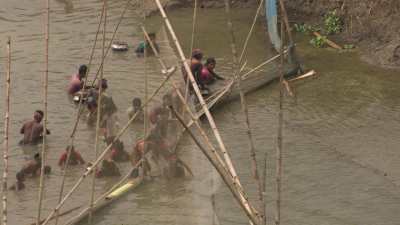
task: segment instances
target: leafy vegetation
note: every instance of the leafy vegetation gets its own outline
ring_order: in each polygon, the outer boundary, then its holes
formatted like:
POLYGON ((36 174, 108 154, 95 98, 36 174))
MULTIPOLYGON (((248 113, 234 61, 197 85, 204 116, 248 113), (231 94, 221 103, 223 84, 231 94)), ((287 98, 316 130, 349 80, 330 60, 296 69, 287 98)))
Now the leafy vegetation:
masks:
POLYGON ((321 48, 325 46, 327 42, 327 37, 325 36, 318 36, 320 37, 315 37, 310 40, 310 42, 314 47, 321 48))
POLYGON ((340 18, 337 14, 337 11, 335 10, 331 11, 330 11, 325 15, 324 20, 325 30, 328 35, 332 34, 336 34, 341 32, 343 27, 342 22, 340 18))

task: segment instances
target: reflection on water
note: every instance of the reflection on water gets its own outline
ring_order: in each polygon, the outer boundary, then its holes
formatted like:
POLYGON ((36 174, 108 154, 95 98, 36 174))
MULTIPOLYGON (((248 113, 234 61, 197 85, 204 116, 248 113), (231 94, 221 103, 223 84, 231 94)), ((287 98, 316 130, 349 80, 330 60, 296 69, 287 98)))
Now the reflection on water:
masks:
MULTIPOLYGON (((326 49, 318 50, 301 43, 299 52, 308 67, 316 70, 320 76, 292 84, 297 97, 285 99, 283 216, 284 224, 374 225, 378 224, 395 225, 400 221, 399 209, 400 205, 400 156, 398 152, 400 124, 398 100, 400 92, 396 85, 400 80, 395 71, 387 71, 364 65, 356 60, 357 53, 339 53, 326 49)), ((220 224, 239 224, 248 223, 246 218, 228 191, 214 173, 209 164, 189 138, 185 136, 179 147, 195 173, 195 177, 172 181, 160 180, 149 182, 95 217, 99 224, 214 224, 211 195, 215 193, 215 206, 220 224)), ((46 179, 46 194, 44 204, 45 215, 53 208, 58 198, 58 191, 61 180, 61 172, 56 165, 58 157, 64 149, 75 118, 75 108, 68 100, 65 93, 66 84, 71 74, 76 72, 80 64, 87 63, 95 35, 101 7, 101 1, 85 1, 57 0, 52 4, 50 52, 49 103, 49 128, 53 131, 49 138, 49 162, 55 172, 46 179)), ((33 148, 21 149, 17 144, 20 138, 18 131, 23 122, 31 117, 34 110, 41 108, 41 78, 44 66, 43 18, 43 2, 36 0, 2 0, 0 12, 0 40, 6 40, 6 36, 11 36, 13 57, 10 178, 14 176, 25 160, 38 149, 33 148)), ((135 9, 130 7, 115 39, 129 42, 129 52, 119 53, 111 52, 106 62, 105 75, 109 82, 109 88, 119 109, 118 116, 121 121, 128 121, 125 112, 134 96, 143 97, 144 60, 135 57, 132 50, 141 39, 140 18, 135 9)), ((266 150, 268 154, 267 200, 269 224, 273 219, 274 167, 278 91, 277 86, 274 82, 268 87, 248 95, 249 111, 259 158, 266 150)), ((256 203, 256 188, 250 174, 249 152, 239 103, 235 102, 221 107, 215 111, 215 119, 230 152, 251 200, 256 203)), ((194 47, 199 47, 209 56, 213 56, 218 60, 217 71, 228 78, 231 73, 231 57, 223 10, 200 10, 194 47)), ((28 179, 26 183, 27 189, 19 193, 10 192, 9 224, 27 224, 35 220, 38 179, 28 179)), ((273 55, 267 43, 261 22, 252 39, 247 56, 247 67, 252 67, 273 55)), ((191 34, 191 9, 174 12, 171 16, 179 37, 188 53, 191 34)), ((81 122, 78 128, 75 144, 86 160, 93 160, 94 130, 81 122)), ((234 23, 239 44, 243 42, 255 9, 247 9, 234 14, 234 23)), ((64 207, 67 209, 87 203, 89 198, 90 182, 86 180, 64 207)), ((110 37, 125 2, 120 0, 109 2, 108 39, 110 37)), ((160 69, 155 58, 148 60, 147 70, 150 81, 150 89, 154 90, 161 82, 160 69)), ((142 131, 140 125, 134 125, 122 139, 128 151, 142 131)), ((84 168, 77 166, 67 173, 67 190, 72 186, 84 168)), ((102 193, 117 179, 106 179, 97 181, 96 194, 102 193)), ((157 31, 160 22, 158 17, 147 20, 149 31, 157 31)), ((101 50, 98 46, 92 71, 96 71, 100 62, 101 50)), ((164 53, 169 65, 175 64, 176 56, 170 51, 164 53)), ((5 73, 5 57, 1 54, 0 73, 5 73)), ((119 165, 125 172, 129 167, 129 163, 119 165)), ((5 82, 0 82, 2 90, 5 82)), ((4 109, 1 103, 0 112, 4 109)))

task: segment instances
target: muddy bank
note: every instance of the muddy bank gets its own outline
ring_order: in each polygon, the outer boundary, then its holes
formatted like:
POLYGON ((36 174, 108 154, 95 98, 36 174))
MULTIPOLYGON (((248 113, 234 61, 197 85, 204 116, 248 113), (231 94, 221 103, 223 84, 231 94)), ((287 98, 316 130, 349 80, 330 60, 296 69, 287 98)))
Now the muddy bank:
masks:
MULTIPOLYGON (((384 67, 400 68, 400 33, 396 31, 400 30, 400 1, 396 0, 366 0, 360 1, 338 0, 326 0, 322 1, 308 0, 285 0, 289 13, 290 20, 297 23, 308 23, 315 24, 323 21, 323 16, 328 12, 336 9, 344 24, 342 33, 332 38, 344 44, 349 43, 353 44, 359 48, 362 54, 362 59, 372 64, 384 67)), ((194 0, 162 0, 164 6, 170 9, 184 7, 189 7, 193 5, 194 0)), ((218 0, 199 0, 200 7, 207 8, 214 8, 223 7, 224 1, 218 0)), ((251 7, 259 3, 255 0, 236 0, 231 2, 234 7, 251 7)), ((152 13, 156 12, 156 6, 149 0, 149 7, 152 13)))

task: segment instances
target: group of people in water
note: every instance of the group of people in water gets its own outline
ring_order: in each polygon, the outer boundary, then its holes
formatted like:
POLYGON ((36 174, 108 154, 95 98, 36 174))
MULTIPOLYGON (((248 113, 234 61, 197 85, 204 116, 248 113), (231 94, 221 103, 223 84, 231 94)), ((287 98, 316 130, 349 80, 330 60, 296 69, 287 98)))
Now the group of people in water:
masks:
MULTIPOLYGON (((121 174, 116 162, 124 162, 131 161, 132 165, 136 168, 132 174, 133 178, 139 175, 139 168, 141 168, 144 175, 150 174, 152 168, 146 155, 151 152, 151 158, 157 160, 162 160, 167 166, 167 176, 184 176, 185 172, 184 165, 175 153, 174 148, 177 140, 170 136, 171 130, 176 130, 178 126, 177 121, 172 119, 172 114, 169 107, 171 106, 180 111, 182 105, 179 101, 178 96, 175 92, 171 91, 166 93, 162 99, 162 103, 150 109, 148 113, 148 118, 144 118, 142 103, 140 98, 134 98, 127 112, 129 118, 135 117, 135 121, 140 122, 148 119, 150 126, 149 134, 135 143, 132 151, 129 153, 125 150, 123 142, 115 137, 118 124, 116 117, 117 108, 111 96, 107 95, 108 83, 106 79, 100 80, 97 85, 90 87, 85 86, 85 81, 88 69, 86 65, 81 65, 77 73, 72 76, 67 89, 67 93, 72 97, 85 104, 87 111, 87 120, 89 124, 94 123, 97 117, 97 111, 99 107, 101 108, 100 119, 100 125, 104 139, 105 145, 111 145, 111 149, 98 168, 95 172, 96 177, 101 177, 120 176, 121 174), (98 104, 100 86, 102 99, 100 107, 98 104)), ((211 57, 206 59, 204 65, 202 62, 203 58, 203 54, 201 50, 195 49, 192 54, 190 61, 190 67, 196 81, 201 90, 205 90, 217 80, 224 80, 224 78, 216 74, 214 70, 216 66, 216 60, 211 57)), ((33 116, 33 120, 24 123, 20 131, 24 138, 20 142, 21 145, 34 145, 39 144, 42 140, 44 132, 49 135, 51 130, 44 131, 42 121, 44 114, 42 110, 36 110, 33 116)), ((41 155, 38 153, 34 155, 33 159, 28 161, 16 175, 16 183, 10 189, 19 190, 25 188, 24 181, 26 177, 31 177, 39 175, 42 165, 41 155)), ((58 165, 63 169, 66 165, 70 166, 79 165, 92 166, 91 162, 86 162, 82 156, 73 145, 69 145, 61 155, 58 161, 58 165)), ((144 54, 151 44, 147 41, 139 45, 136 51, 137 55, 144 54)), ((158 46, 155 42, 155 34, 149 34, 150 38, 156 47, 159 52, 158 46)), ((44 174, 49 174, 52 168, 46 164, 44 174)), ((183 69, 184 81, 187 81, 187 74, 183 69)))

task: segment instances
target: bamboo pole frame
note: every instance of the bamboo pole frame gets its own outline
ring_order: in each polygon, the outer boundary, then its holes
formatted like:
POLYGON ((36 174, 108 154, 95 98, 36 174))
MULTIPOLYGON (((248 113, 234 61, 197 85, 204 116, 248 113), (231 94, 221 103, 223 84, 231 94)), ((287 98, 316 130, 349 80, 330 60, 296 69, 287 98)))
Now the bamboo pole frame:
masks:
MULTIPOLYGON (((104 73, 104 66, 102 66, 101 69, 100 74, 100 78, 98 81, 98 86, 99 90, 98 94, 97 109, 96 128, 95 143, 94 149, 95 153, 95 159, 98 157, 100 133, 100 125, 102 117, 102 107, 103 89, 102 84, 104 73)), ((104 63, 105 55, 105 46, 106 36, 107 14, 107 0, 103 0, 103 9, 104 19, 102 35, 103 35, 102 40, 102 64, 104 63)), ((88 224, 92 225, 93 221, 93 211, 92 211, 94 204, 95 188, 96 180, 96 176, 95 172, 92 175, 92 179, 91 196, 89 204, 90 210, 89 209, 88 224)), ((96 167, 95 165, 94 169, 96 172, 97 166, 96 167)))
MULTIPOLYGON (((54 214, 59 210, 76 190, 87 176, 92 172, 93 172, 95 166, 96 166, 103 160, 106 155, 110 150, 112 146, 115 142, 117 140, 124 134, 129 127, 130 125, 136 118, 139 113, 137 111, 133 116, 126 124, 118 133, 115 137, 113 141, 107 146, 92 165, 92 166, 88 167, 84 173, 78 180, 75 184, 46 218, 42 225, 46 225, 54 214)), ((145 103, 141 106, 141 110, 146 105, 158 94, 161 89, 171 77, 173 75, 174 71, 170 73, 169 73, 162 83, 159 86, 152 94, 149 98, 147 102, 143 102, 145 103)))
POLYGON ((41 219, 41 213, 42 203, 44 191, 44 170, 46 162, 46 149, 47 127, 48 111, 47 113, 48 104, 47 100, 48 94, 48 84, 49 62, 49 30, 50 8, 50 4, 49 0, 46 0, 45 35, 45 71, 43 77, 43 103, 44 107, 43 112, 44 110, 43 131, 43 140, 41 154, 41 161, 40 180, 39 195, 38 206, 37 221, 37 225, 40 225, 41 219))
POLYGON ((9 142, 9 133, 10 111, 10 99, 11 77, 11 39, 12 38, 8 37, 7 44, 7 64, 6 87, 6 97, 5 106, 6 104, 5 111, 4 132, 3 155, 3 163, 2 196, 2 205, 3 203, 2 212, 2 224, 7 225, 8 219, 8 201, 7 197, 8 191, 8 172, 9 142))
MULTIPOLYGON (((88 76, 91 66, 93 58, 96 45, 97 45, 98 35, 99 34, 103 18, 104 9, 103 10, 102 8, 100 19, 95 37, 94 43, 91 52, 89 59, 88 67, 84 81, 82 90, 83 89, 84 91, 87 83, 88 77, 88 76)), ((74 141, 75 135, 82 111, 83 111, 82 104, 83 106, 83 92, 80 96, 76 118, 72 131, 70 135, 70 146, 74 146, 74 141)), ((58 199, 58 203, 61 201, 64 190, 66 175, 66 173, 68 169, 70 159, 71 151, 67 153, 67 159, 63 169, 63 176, 62 180, 58 199)), ((59 211, 57 211, 55 216, 55 225, 59 225, 58 224, 59 211)), ((104 8, 104 4, 103 3, 103 8, 104 8)))
POLYGON ((251 221, 252 223, 257 225, 259 224, 259 220, 257 216, 253 211, 249 210, 248 205, 243 199, 242 193, 240 191, 239 185, 227 170, 213 157, 212 153, 203 147, 199 141, 197 139, 193 133, 186 125, 182 117, 171 107, 171 110, 182 126, 184 126, 193 140, 200 149, 211 163, 220 175, 225 183, 232 193, 237 201, 251 221))
MULTIPOLYGON (((218 143, 222 152, 227 166, 235 181, 241 186, 240 182, 237 176, 236 170, 234 169, 233 164, 228 153, 224 144, 221 136, 213 118, 202 96, 199 88, 197 85, 188 63, 186 59, 181 46, 174 31, 170 22, 159 0, 153 0, 155 1, 163 19, 170 33, 177 50, 182 61, 185 69, 188 75, 188 77, 197 96, 207 118, 218 143)), ((250 211, 250 206, 247 204, 247 206, 250 211)), ((245 198, 242 196, 243 200, 245 198)))

